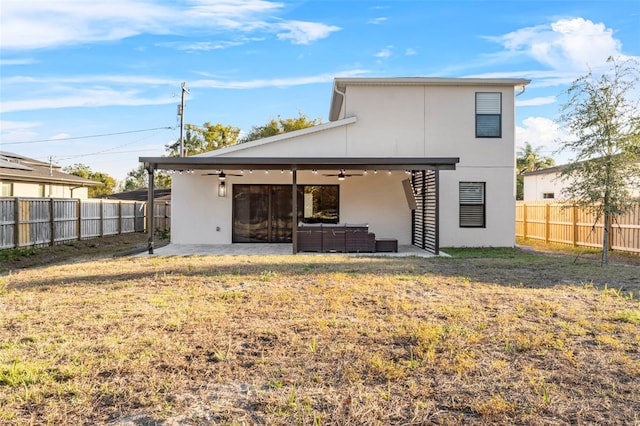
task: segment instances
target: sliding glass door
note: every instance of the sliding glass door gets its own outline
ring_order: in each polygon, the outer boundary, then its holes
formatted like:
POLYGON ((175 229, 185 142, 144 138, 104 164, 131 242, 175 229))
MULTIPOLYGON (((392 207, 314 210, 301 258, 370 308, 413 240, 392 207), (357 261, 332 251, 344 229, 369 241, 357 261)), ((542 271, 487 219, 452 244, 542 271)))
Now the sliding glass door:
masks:
MULTIPOLYGON (((250 242, 291 242, 293 221, 292 214, 292 185, 283 185, 233 184, 233 243, 250 242)), ((310 186, 298 185, 298 209, 296 222, 338 222, 338 185, 310 186)))

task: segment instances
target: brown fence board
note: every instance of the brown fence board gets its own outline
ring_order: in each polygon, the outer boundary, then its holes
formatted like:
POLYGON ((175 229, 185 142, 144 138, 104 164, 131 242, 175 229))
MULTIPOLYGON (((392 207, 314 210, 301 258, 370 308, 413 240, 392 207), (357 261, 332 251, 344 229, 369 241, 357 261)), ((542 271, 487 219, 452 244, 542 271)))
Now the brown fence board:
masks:
MULTIPOLYGON (((516 236, 543 241, 583 247, 591 247, 598 248, 602 246, 604 227, 603 218, 599 218, 587 207, 573 206, 555 202, 530 202, 518 201, 516 205, 516 221, 515 226, 516 236)), ((636 208, 624 215, 616 217, 611 224, 610 233, 611 249, 634 253, 640 253, 640 206, 636 206, 636 208)))

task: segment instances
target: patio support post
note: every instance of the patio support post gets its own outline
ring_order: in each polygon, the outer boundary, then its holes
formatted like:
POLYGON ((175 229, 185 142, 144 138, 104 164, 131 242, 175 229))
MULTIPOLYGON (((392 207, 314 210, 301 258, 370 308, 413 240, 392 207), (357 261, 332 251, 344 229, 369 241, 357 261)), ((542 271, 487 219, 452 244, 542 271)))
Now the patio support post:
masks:
POLYGON ((292 241, 293 255, 296 255, 298 251, 297 236, 297 226, 298 228, 297 219, 297 170, 292 168, 292 241))
POLYGON ((155 214, 154 207, 154 168, 151 163, 147 168, 149 181, 148 186, 147 214, 148 247, 148 251, 149 255, 154 254, 154 230, 155 226, 154 219, 155 214))

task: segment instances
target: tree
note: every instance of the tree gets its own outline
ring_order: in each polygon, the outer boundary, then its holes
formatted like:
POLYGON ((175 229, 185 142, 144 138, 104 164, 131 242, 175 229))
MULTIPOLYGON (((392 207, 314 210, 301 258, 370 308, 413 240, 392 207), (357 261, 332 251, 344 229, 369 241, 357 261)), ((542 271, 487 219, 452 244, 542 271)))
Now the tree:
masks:
POLYGON ((298 117, 292 118, 282 118, 279 116, 276 118, 272 118, 265 124, 261 126, 253 126, 248 134, 239 141, 239 143, 243 143, 293 131, 311 127, 322 123, 320 118, 311 120, 305 115, 299 112, 298 117))
POLYGON ((555 162, 553 158, 541 156, 540 151, 541 147, 533 148, 529 142, 525 142, 524 147, 520 148, 517 154, 516 163, 517 172, 516 183, 517 183, 516 188, 517 188, 516 199, 523 200, 524 180, 522 173, 539 170, 554 166, 555 162))
POLYGON ((63 168, 63 172, 73 175, 102 183, 102 186, 96 186, 88 188, 88 196, 91 198, 97 198, 112 194, 116 184, 116 180, 108 174, 101 172, 95 172, 91 171, 90 167, 81 163, 77 163, 73 165, 63 168))
MULTIPOLYGON (((187 124, 183 143, 185 155, 193 155, 218 149, 235 144, 238 140, 240 129, 229 125, 226 126, 219 123, 213 124, 206 122, 201 126, 187 124)), ((169 156, 174 157, 179 155, 180 140, 166 147, 169 156)))
MULTIPOLYGON (((142 188, 148 188, 148 172, 141 163, 139 167, 128 172, 127 177, 122 187, 123 191, 129 191, 142 188)), ((171 175, 156 170, 154 174, 154 187, 159 188, 171 188, 171 175)))
POLYGON ((573 82, 566 94, 568 99, 562 106, 559 121, 574 137, 561 142, 561 150, 574 152, 576 156, 573 162, 562 170, 561 177, 568 185, 563 194, 578 205, 587 206, 595 215, 597 220, 604 219, 604 228, 602 246, 602 265, 608 265, 609 238, 611 221, 629 210, 637 200, 632 199, 631 190, 640 184, 640 111, 637 93, 640 74, 637 60, 625 60, 620 62, 610 57, 607 62, 612 66, 598 78, 591 72, 573 82))

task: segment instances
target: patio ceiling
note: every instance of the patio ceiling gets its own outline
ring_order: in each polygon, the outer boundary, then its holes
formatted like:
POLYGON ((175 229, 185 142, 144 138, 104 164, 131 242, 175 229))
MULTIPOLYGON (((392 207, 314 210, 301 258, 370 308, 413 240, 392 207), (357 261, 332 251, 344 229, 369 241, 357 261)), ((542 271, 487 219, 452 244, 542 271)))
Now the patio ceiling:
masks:
POLYGON ((460 162, 458 157, 397 157, 393 158, 375 157, 326 157, 322 158, 306 157, 195 157, 139 157, 140 162, 144 163, 145 168, 153 170, 178 170, 235 169, 286 170, 350 169, 372 170, 376 169, 395 170, 455 170, 456 164, 460 162))

